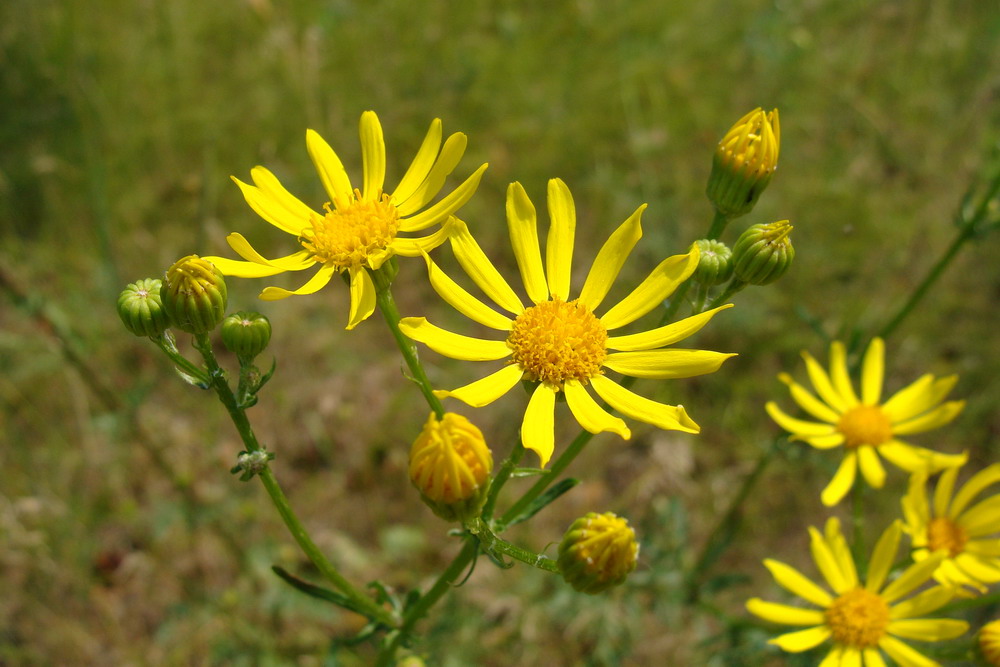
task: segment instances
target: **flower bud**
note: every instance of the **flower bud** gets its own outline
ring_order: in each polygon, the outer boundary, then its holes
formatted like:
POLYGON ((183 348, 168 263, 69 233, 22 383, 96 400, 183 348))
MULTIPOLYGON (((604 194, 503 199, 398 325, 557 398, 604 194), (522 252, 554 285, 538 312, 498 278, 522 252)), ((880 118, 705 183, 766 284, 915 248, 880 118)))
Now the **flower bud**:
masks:
POLYGON ((242 359, 252 360, 267 348, 271 335, 271 326, 268 318, 261 314, 254 312, 238 312, 225 317, 221 325, 221 338, 226 348, 242 359))
POLYGON ((213 330, 224 317, 227 304, 227 289, 223 275, 212 263, 195 255, 190 255, 175 262, 168 270, 161 288, 161 299, 174 325, 185 332, 196 334, 203 334, 213 330))
POLYGON ((488 491, 493 463, 492 454, 481 431, 465 417, 454 413, 446 413, 440 421, 432 412, 421 433, 412 445, 409 460, 409 476, 425 503, 440 517, 449 521, 464 521, 478 516, 488 491))
POLYGON ((719 143, 715 152, 706 193, 720 214, 730 219, 738 217, 750 212, 769 183, 777 166, 780 146, 780 130, 778 109, 765 113, 760 107, 744 116, 731 128, 719 143))
POLYGON ((608 512, 603 514, 589 513, 572 524, 559 545, 557 562, 564 579, 579 592, 596 594, 622 583, 635 568, 639 550, 634 531, 625 519, 608 512))
POLYGON ((984 625, 980 630, 978 634, 978 641, 980 650, 986 663, 995 667, 1000 667, 1000 620, 994 620, 984 625))
POLYGON ((732 252, 724 243, 714 240, 702 239, 695 242, 699 250, 699 262, 693 276, 696 281, 705 286, 709 287, 727 282, 733 274, 732 252))
POLYGON ((161 280, 148 278, 139 280, 130 284, 120 293, 117 303, 117 311, 125 327, 132 333, 137 336, 155 337, 161 335, 170 325, 170 320, 161 300, 160 292, 161 286, 161 280))
POLYGON ((737 279, 752 285, 764 285, 775 281, 785 273, 794 259, 794 250, 789 235, 793 227, 785 220, 773 223, 754 225, 744 231, 735 244, 733 250, 734 273, 737 279))

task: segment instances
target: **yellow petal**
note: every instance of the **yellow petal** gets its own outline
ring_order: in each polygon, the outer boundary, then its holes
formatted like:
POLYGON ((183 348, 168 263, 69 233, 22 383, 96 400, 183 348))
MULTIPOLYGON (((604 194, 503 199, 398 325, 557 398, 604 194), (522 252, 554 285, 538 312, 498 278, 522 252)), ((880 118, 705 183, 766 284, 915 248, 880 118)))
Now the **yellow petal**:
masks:
POLYGON ((440 149, 442 137, 442 121, 436 117, 431 123, 423 141, 413 160, 392 194, 392 198, 401 215, 407 215, 420 207, 403 212, 403 207, 412 196, 416 190, 426 179, 434 165, 440 149))
POLYGON ((522 444, 525 448, 536 452, 540 459, 540 466, 544 468, 547 464, 554 450, 554 423, 555 391, 544 383, 540 383, 532 394, 524 414, 521 431, 522 444))
POLYGON ((731 308, 734 304, 727 304, 687 318, 674 323, 636 334, 609 337, 607 344, 607 349, 623 351, 633 351, 648 350, 665 346, 678 342, 694 334, 702 328, 720 311, 731 308))
POLYGON ((401 199, 397 200, 400 214, 404 216, 409 216, 422 208, 440 192, 448 176, 452 173, 464 154, 467 144, 467 136, 462 133, 454 133, 446 139, 440 153, 435 155, 431 166, 422 181, 416 185, 415 189, 405 200, 401 199))
POLYGON ((976 581, 992 584, 1000 580, 1000 567, 996 561, 981 558, 977 556, 963 553, 958 555, 955 559, 955 563, 961 570, 964 573, 976 581))
POLYGON ((514 182, 508 187, 506 204, 507 218, 511 242, 526 291, 530 300, 536 304, 549 299, 549 293, 543 270, 539 242, 535 208, 520 183, 514 182))
POLYGON ((810 549, 814 561, 825 580, 832 590, 839 595, 850 589, 851 583, 845 575, 835 554, 826 540, 815 528, 810 527, 809 531, 811 536, 810 549))
POLYGON ((961 527, 969 534, 980 534, 1000 531, 1000 495, 995 495, 979 502, 964 512, 961 517, 961 527))
POLYGON ((288 271, 296 271, 308 268, 317 262, 305 251, 300 251, 294 254, 272 260, 268 260, 258 255, 259 259, 244 262, 216 256, 205 256, 204 259, 214 264, 216 268, 226 276, 243 277, 260 277, 274 275, 288 271))
POLYGON ((641 224, 641 215, 647 205, 643 204, 609 237, 598 253, 589 271, 579 299, 594 312, 598 307, 613 284, 630 253, 642 235, 641 224))
POLYGON ((955 638, 965 633, 970 626, 966 621, 952 619, 910 619, 904 620, 891 621, 886 630, 893 635, 905 638, 923 641, 940 641, 955 638))
POLYGON ((338 208, 346 207, 353 198, 353 190, 347 173, 340 159, 329 145, 318 133, 310 129, 306 133, 307 149, 331 202, 338 208))
POLYGON ((427 266, 429 280, 433 288, 447 303, 470 319, 491 328, 504 331, 510 331, 512 324, 512 320, 489 307, 456 283, 425 254, 424 258, 427 266))
POLYGON ((824 624, 819 626, 795 632, 784 634, 770 640, 769 643, 776 645, 786 652, 795 653, 804 652, 817 646, 830 638, 831 633, 828 627, 824 624))
POLYGON ((812 603, 825 608, 830 606, 834 598, 828 592, 791 566, 772 559, 765 559, 764 564, 771 573, 776 582, 787 591, 812 603))
POLYGON ((904 596, 928 581, 944 559, 947 554, 943 550, 934 553, 925 560, 912 564, 903 571, 897 578, 887 585, 880 595, 890 605, 896 600, 904 596))
POLYGON ((824 623, 823 613, 818 610, 805 609, 788 605, 765 601, 759 598, 752 598, 746 602, 746 607, 749 612, 767 621, 784 625, 803 626, 814 626, 824 623))
POLYGON ((671 294, 693 273, 698 263, 698 252, 695 245, 688 254, 672 256, 661 262, 635 290, 603 315, 600 320, 609 331, 626 325, 638 319, 660 305, 671 294))
POLYGON ((794 418, 787 415, 775 402, 771 401, 765 405, 765 409, 768 414, 777 424, 790 433, 799 438, 823 437, 837 434, 836 428, 831 424, 814 422, 794 418))
POLYGON ((858 446, 858 460, 861 471, 864 478, 871 487, 879 489, 884 485, 886 474, 884 469, 874 447, 868 445, 858 446))
POLYGON ((864 667, 888 667, 881 655, 880 651, 876 648, 869 648, 861 650, 862 652, 864 667))
MULTIPOLYGON (((279 229, 293 235, 298 236, 302 230, 310 225, 311 217, 314 213, 309 207, 285 192, 288 198, 306 210, 305 214, 293 204, 294 211, 288 208, 288 199, 276 198, 256 187, 243 182, 235 177, 230 177, 240 188, 246 201, 259 216, 279 229)), ((261 179, 266 182, 271 178, 277 184, 277 179, 267 170, 262 167, 255 167, 251 172, 254 180, 261 179)))
POLYGON ((569 295, 576 221, 575 205, 569 189, 561 179, 555 178, 548 181, 548 193, 547 197, 550 223, 546 244, 546 258, 545 265, 549 295, 565 300, 569 300, 569 295))
POLYGON ((883 404, 881 408, 891 421, 897 422, 906 420, 923 413, 934 406, 938 401, 930 401, 935 381, 933 375, 925 374, 906 387, 898 391, 883 404))
POLYGON ((895 560, 902 531, 901 526, 897 520, 891 524, 881 535, 873 551, 869 565, 865 589, 876 594, 881 588, 890 572, 895 560))
POLYGON ((884 341, 877 337, 871 341, 863 359, 861 388, 862 392, 862 402, 868 405, 877 405, 881 398, 884 372, 884 341))
POLYGON ((891 607, 890 612, 890 619, 895 620, 910 619, 924 616, 942 607, 955 597, 955 592, 952 588, 945 586, 936 586, 918 594, 891 607))
POLYGON ((841 655, 838 661, 831 660, 829 667, 862 667, 861 656, 861 649, 848 645, 843 645, 839 647, 841 651, 841 655))
POLYGON ((479 380, 454 390, 448 391, 438 390, 434 392, 440 399, 449 397, 458 399, 473 407, 484 407, 505 394, 521 380, 523 372, 518 366, 511 364, 479 380))
POLYGON ((413 340, 423 343, 435 351, 445 356, 459 360, 482 361, 497 360, 510 356, 511 352, 505 341, 482 340, 450 332, 435 326, 422 317, 408 317, 400 320, 399 325, 401 331, 413 340))
POLYGON ((291 291, 282 288, 271 286, 264 289, 259 296, 259 298, 266 301, 270 301, 283 299, 293 295, 305 295, 314 293, 328 284, 336 268, 333 264, 323 264, 314 276, 301 287, 297 290, 291 291))
POLYGON ((884 635, 879 641, 879 647, 884 651, 897 663, 903 667, 940 667, 939 663, 928 658, 903 642, 888 635, 884 635))
POLYGON ((910 473, 921 472, 935 472, 950 467, 963 465, 967 459, 967 454, 952 455, 936 452, 925 448, 914 446, 898 440, 893 440, 879 446, 878 451, 880 455, 898 467, 910 473))
POLYGON ((829 376, 819 363, 807 352, 802 352, 802 357, 806 364, 806 369, 811 383, 822 400, 839 414, 854 406, 846 398, 840 395, 834 387, 829 376))
POLYGON ((272 260, 267 259, 260 255, 240 233, 232 233, 227 236, 227 242, 234 251, 248 261, 273 267, 288 271, 302 270, 316 263, 316 259, 308 251, 302 250, 284 257, 272 260))
POLYGON ((524 312, 524 307, 517 295, 493 265, 470 233, 465 223, 455 218, 452 222, 451 244, 457 259, 465 272, 482 291, 501 308, 516 315, 524 312))
POLYGON ((604 361, 604 366, 626 375, 643 378, 666 379, 686 378, 715 372, 728 359, 737 355, 711 351, 680 349, 669 349, 611 353, 604 361))
POLYGON ((411 232, 423 230, 435 224, 442 223, 459 209, 473 196, 488 165, 483 164, 461 184, 447 195, 431 206, 418 213, 400 220, 400 231, 411 232))
POLYGON ((373 313, 376 306, 376 291, 372 279, 367 270, 361 267, 351 267, 349 271, 350 277, 350 306, 349 319, 346 329, 350 330, 369 317, 373 313))
MULTIPOLYGON (((935 489, 933 502, 935 516, 953 518, 962 510, 958 509, 953 516, 949 511, 949 504, 959 470, 958 466, 946 470, 942 473, 937 482, 935 489)), ((927 476, 921 474, 916 474, 912 477, 916 479, 927 476)), ((924 496, 924 504, 926 504, 926 496, 924 496)))
MULTIPOLYGON (((428 253, 448 240, 451 232, 451 225, 446 221, 439 230, 427 236, 411 238, 396 237, 391 243, 389 247, 392 253, 408 257, 416 257, 428 253)), ((453 217, 448 220, 454 220, 453 217)))
POLYGON ((918 433, 937 428, 951 422, 964 409, 965 401, 950 401, 922 415, 900 423, 893 423, 892 430, 894 435, 906 435, 918 433))
POLYGON ((584 386, 577 380, 569 380, 564 383, 563 389, 568 406, 580 426, 591 433, 599 433, 607 431, 615 433, 626 440, 630 439, 631 434, 624 421, 606 412, 590 395, 584 386))
POLYGON ((816 449, 832 449, 843 445, 846 440, 842 433, 837 432, 826 435, 816 436, 803 436, 795 438, 800 439, 816 449))
POLYGON ((834 388, 851 406, 857 405, 859 401, 855 393, 849 376, 846 359, 847 355, 845 346, 839 341, 832 341, 830 349, 830 378, 834 388))
POLYGON ((830 482, 821 493, 821 502, 826 506, 831 507, 839 503, 852 487, 855 480, 857 469, 857 456, 855 451, 849 449, 845 454, 844 458, 830 482))
POLYGON ((613 408, 622 414, 665 430, 677 430, 690 433, 698 433, 700 428, 687 414, 683 407, 666 405, 643 397, 616 383, 603 375, 599 375, 591 378, 591 383, 598 395, 613 408))
MULTIPOLYGON (((953 519, 958 517, 973 498, 989 486, 1000 481, 1000 463, 994 463, 972 476, 955 496, 947 514, 948 518, 953 519)), ((953 474, 951 470, 945 472, 942 476, 949 474, 954 478, 957 473, 957 468, 953 474)), ((936 512, 941 517, 945 512, 938 512, 936 507, 936 512)))
POLYGON ((848 587, 852 589, 858 587, 859 583, 858 576, 852 553, 842 532, 839 519, 835 517, 829 517, 824 527, 825 538, 843 575, 848 587))
POLYGON ((382 127, 376 114, 372 111, 366 111, 361 115, 360 126, 360 135, 363 164, 363 192, 362 197, 366 200, 374 200, 381 196, 385 178, 386 160, 385 147, 382 127))

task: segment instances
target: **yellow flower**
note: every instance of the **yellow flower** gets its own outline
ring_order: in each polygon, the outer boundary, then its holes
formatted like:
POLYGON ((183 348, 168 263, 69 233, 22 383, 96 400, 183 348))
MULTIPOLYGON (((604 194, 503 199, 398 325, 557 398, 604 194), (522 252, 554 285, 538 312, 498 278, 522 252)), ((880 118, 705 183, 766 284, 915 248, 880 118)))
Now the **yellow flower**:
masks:
POLYGON ((996 667, 1000 667, 1000 620, 995 620, 986 624, 980 629, 979 636, 979 646, 983 656, 989 665, 996 667))
POLYGON ((971 586, 982 592, 986 591, 984 584, 993 584, 1000 580, 1000 493, 990 496, 969 507, 976 496, 988 487, 1000 481, 1000 464, 994 464, 975 474, 954 496, 953 492, 959 468, 952 468, 943 472, 937 483, 932 503, 928 502, 926 491, 927 474, 919 473, 911 477, 908 493, 901 501, 907 529, 912 536, 913 558, 918 561, 926 559, 932 551, 943 549, 949 554, 934 575, 940 583, 971 586))
POLYGON ((853 486, 858 466, 870 487, 882 488, 886 476, 879 455, 907 472, 932 472, 964 463, 966 455, 946 455, 905 443, 896 437, 928 431, 948 423, 960 413, 965 401, 941 402, 957 381, 957 376, 936 379, 932 374, 925 375, 884 402, 880 402, 884 375, 884 342, 876 337, 868 347, 863 362, 860 400, 855 392, 847 370, 845 346, 839 341, 832 343, 830 350, 830 370, 829 375, 810 354, 803 352, 809 377, 819 398, 783 373, 778 378, 789 387, 793 401, 822 423, 791 418, 772 401, 766 404, 766 411, 781 427, 817 449, 844 448, 845 456, 832 480, 822 492, 821 499, 826 506, 836 505, 853 486))
POLYGON ((407 172, 391 194, 384 191, 386 160, 382 129, 375 112, 367 111, 361 115, 360 132, 363 163, 363 188, 354 188, 341 161, 329 145, 313 129, 306 132, 307 149, 330 199, 319 213, 289 193, 269 170, 259 165, 250 171, 254 186, 234 178, 249 205, 266 221, 296 238, 303 249, 288 256, 270 260, 257 253, 240 233, 229 234, 227 242, 247 262, 207 256, 226 276, 262 277, 321 265, 319 271, 299 289, 291 291, 276 287, 265 287, 259 298, 273 300, 316 292, 329 282, 334 273, 349 272, 351 301, 348 330, 370 316, 375 307, 375 289, 368 270, 376 270, 393 255, 417 256, 440 245, 447 237, 447 226, 425 237, 407 238, 398 235, 423 230, 445 221, 472 197, 487 165, 483 165, 451 193, 429 206, 464 153, 467 141, 464 134, 454 133, 441 146, 442 121, 435 119, 407 172))
POLYGON ((954 638, 966 632, 968 624, 962 620, 917 618, 940 608, 955 596, 952 587, 935 586, 907 598, 903 598, 927 582, 946 554, 939 552, 907 568, 896 578, 886 584, 899 545, 902 529, 899 521, 894 522, 883 534, 874 548, 865 583, 861 584, 847 543, 840 531, 839 521, 832 518, 827 522, 824 535, 810 526, 812 558, 830 590, 817 584, 789 565, 768 558, 764 564, 781 587, 820 608, 812 609, 771 602, 754 598, 745 603, 749 612, 770 622, 806 628, 778 636, 769 642, 789 652, 804 652, 831 640, 834 647, 819 666, 850 665, 873 667, 885 667, 882 651, 903 667, 938 665, 899 639, 936 641, 954 638))
POLYGON ((608 332, 628 325, 660 305, 698 267, 698 249, 664 260, 630 295, 598 317, 596 313, 641 233, 640 216, 646 205, 640 206, 611 236, 598 253, 578 298, 570 299, 571 264, 575 234, 575 209, 571 193, 560 179, 552 179, 548 187, 550 224, 543 267, 534 207, 520 183, 512 183, 507 192, 507 218, 512 244, 531 306, 525 307, 460 221, 455 222, 450 240, 460 264, 475 284, 512 318, 486 305, 446 276, 430 259, 425 257, 432 286, 444 300, 473 321, 507 334, 504 340, 481 340, 442 330, 422 318, 404 318, 399 325, 406 335, 451 358, 479 361, 511 359, 506 366, 482 379, 455 390, 435 392, 441 397, 454 397, 478 408, 493 402, 524 379, 538 384, 531 394, 520 431, 524 446, 538 454, 544 467, 554 451, 554 411, 557 394, 561 392, 580 426, 593 433, 611 431, 628 440, 630 433, 623 420, 606 412, 588 393, 587 384, 612 407, 624 415, 664 428, 695 433, 700 430, 681 406, 668 406, 639 396, 605 376, 603 368, 640 378, 683 378, 713 372, 732 354, 683 349, 659 349, 677 342, 701 329, 723 306, 650 331, 628 335, 611 336, 608 332))

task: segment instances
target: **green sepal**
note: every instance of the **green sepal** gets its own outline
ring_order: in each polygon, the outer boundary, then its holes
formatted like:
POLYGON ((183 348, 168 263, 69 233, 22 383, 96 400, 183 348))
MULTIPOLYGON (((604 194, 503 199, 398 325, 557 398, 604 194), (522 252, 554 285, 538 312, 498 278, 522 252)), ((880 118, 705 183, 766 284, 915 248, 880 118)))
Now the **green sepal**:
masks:
POLYGON ((579 484, 580 480, 573 478, 565 478, 552 486, 536 499, 522 512, 504 525, 511 526, 525 521, 531 518, 550 503, 579 484))

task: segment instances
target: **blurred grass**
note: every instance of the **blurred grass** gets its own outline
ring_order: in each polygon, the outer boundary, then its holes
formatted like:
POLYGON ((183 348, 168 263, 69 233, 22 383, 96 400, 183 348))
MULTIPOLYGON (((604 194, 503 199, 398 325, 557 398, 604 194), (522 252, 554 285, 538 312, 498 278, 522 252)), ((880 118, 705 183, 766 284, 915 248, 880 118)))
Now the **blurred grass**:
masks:
MULTIPOLYGON (((385 126, 391 183, 404 170, 433 116, 471 139, 460 172, 491 162, 478 195, 461 211, 502 269, 513 267, 504 242, 503 195, 508 181, 520 180, 541 209, 547 178, 563 177, 575 195, 579 216, 578 266, 639 203, 648 202, 644 236, 623 278, 626 284, 704 232, 711 215, 702 193, 714 144, 733 120, 756 105, 781 108, 783 147, 779 172, 754 214, 734 225, 792 219, 797 265, 775 288, 749 290, 697 340, 697 346, 741 353, 714 377, 641 387, 647 395, 685 404, 704 430, 698 439, 639 429, 629 445, 598 437, 573 472, 586 482, 513 536, 535 549, 557 540, 570 519, 594 508, 620 511, 641 527, 645 555, 633 585, 601 599, 582 599, 551 578, 519 567, 503 573, 486 564, 432 617, 424 650, 447 664, 691 664, 777 661, 752 630, 737 642, 741 654, 724 653, 719 621, 682 612, 670 599, 679 547, 695 548, 774 432, 761 404, 783 394, 774 373, 796 368, 800 348, 825 356, 825 345, 796 313, 803 308, 830 337, 873 330, 919 280, 954 233, 949 221, 960 196, 999 137, 1000 14, 992 2, 655 2, 447 3, 312 1, 174 2, 11 0, 0 5, 0 266, 26 285, 26 300, 0 305, 0 466, 0 662, 11 664, 319 664, 331 638, 358 628, 358 619, 305 601, 279 584, 268 566, 305 567, 255 484, 242 485, 226 473, 240 447, 234 431, 210 399, 178 382, 153 349, 123 332, 111 307, 124 282, 160 272, 183 253, 227 253, 225 234, 239 229, 266 255, 289 252, 287 238, 256 219, 228 178, 263 163, 311 205, 324 201, 302 141, 306 126, 325 135, 357 178, 360 160, 356 131, 360 111, 375 108, 385 126), (65 361, 60 330, 97 372, 89 381, 65 361), (172 481, 156 466, 152 451, 160 451, 176 472, 172 481), (111 406, 94 392, 95 381, 121 397, 111 406)), ((401 589, 424 584, 455 548, 404 482, 406 449, 425 413, 416 393, 402 381, 390 339, 375 318, 361 335, 345 333, 346 293, 335 286, 312 298, 263 305, 254 298, 265 281, 230 281, 233 308, 258 307, 273 319, 279 370, 252 416, 263 441, 278 453, 276 470, 317 539, 357 582, 377 577, 401 589)), ((1000 286, 995 237, 964 251, 922 308, 889 342, 890 391, 924 372, 961 374, 956 394, 970 401, 962 418, 919 444, 969 452, 977 464, 996 460, 999 334, 993 313, 1000 286)), ((770 555, 808 568, 803 528, 824 520, 817 493, 831 475, 831 460, 794 447, 772 467, 746 509, 747 528, 719 569, 746 573, 756 584, 728 588, 712 603, 739 619, 744 598, 772 590, 759 559, 770 555)), ((399 300, 404 314, 429 311, 448 321, 414 265, 405 265, 399 300)), ((502 457, 520 404, 511 397, 479 416, 502 457)), ((886 494, 872 496, 872 535, 896 512, 891 493, 903 489, 902 475, 892 470, 886 494)), ((444 386, 470 380, 476 371, 426 355, 432 377, 444 386)), ((365 649, 344 664, 364 664, 365 649)))

